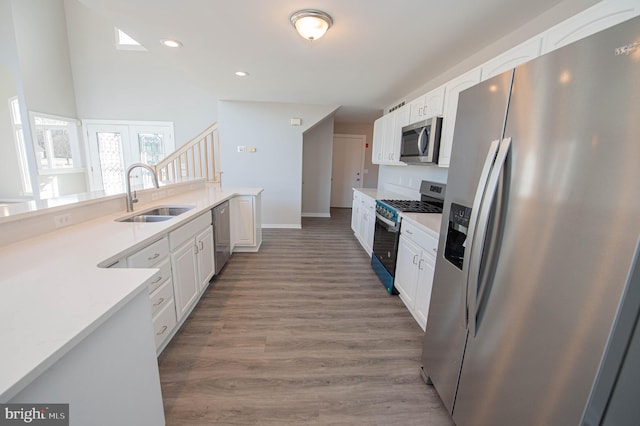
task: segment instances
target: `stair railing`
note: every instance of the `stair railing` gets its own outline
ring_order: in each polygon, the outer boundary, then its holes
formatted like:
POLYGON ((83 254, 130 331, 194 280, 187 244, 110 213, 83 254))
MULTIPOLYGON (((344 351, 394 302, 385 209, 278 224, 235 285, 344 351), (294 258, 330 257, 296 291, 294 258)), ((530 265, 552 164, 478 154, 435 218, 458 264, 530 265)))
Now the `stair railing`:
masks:
POLYGON ((171 154, 166 157, 155 166, 156 175, 160 181, 178 181, 184 178, 204 178, 209 182, 220 182, 222 172, 220 168, 220 144, 218 126, 217 122, 214 123, 189 142, 183 145, 171 154))

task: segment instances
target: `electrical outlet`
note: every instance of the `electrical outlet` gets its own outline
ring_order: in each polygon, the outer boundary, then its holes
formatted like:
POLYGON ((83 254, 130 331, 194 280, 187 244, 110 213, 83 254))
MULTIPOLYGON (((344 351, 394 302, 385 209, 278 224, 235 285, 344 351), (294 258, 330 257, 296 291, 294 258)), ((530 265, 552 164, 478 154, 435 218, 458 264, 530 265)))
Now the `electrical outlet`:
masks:
POLYGON ((241 153, 245 152, 245 148, 246 150, 245 146, 237 146, 237 152, 241 153))
POLYGON ((59 228, 68 226, 72 225, 72 223, 71 214, 67 213, 68 214, 63 214, 55 216, 54 217, 54 224, 56 229, 59 228))
POLYGON ((254 147, 249 147, 248 149, 247 147, 247 152, 252 153, 254 153, 258 150, 254 147))

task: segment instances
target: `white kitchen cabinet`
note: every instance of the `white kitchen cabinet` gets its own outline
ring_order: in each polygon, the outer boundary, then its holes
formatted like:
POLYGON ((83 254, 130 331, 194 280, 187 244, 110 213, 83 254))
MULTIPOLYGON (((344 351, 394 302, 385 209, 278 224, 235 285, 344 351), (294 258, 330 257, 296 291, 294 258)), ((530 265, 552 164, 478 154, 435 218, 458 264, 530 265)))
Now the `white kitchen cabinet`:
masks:
POLYGON ((481 66, 482 72, 482 82, 501 73, 535 58, 539 56, 541 48, 542 38, 538 36, 531 39, 515 47, 492 59, 481 66))
POLYGON ((409 125, 410 113, 410 105, 406 105, 396 110, 385 115, 374 122, 374 132, 372 152, 372 162, 376 164, 393 165, 406 165, 400 161, 402 127, 409 125))
POLYGON ((407 220, 402 220, 401 233, 398 249, 394 285, 399 292, 399 296, 414 318, 424 331, 426 327, 433 280, 437 246, 437 239, 407 220))
POLYGON ((205 290, 210 280, 213 276, 215 271, 214 264, 214 250, 213 229, 210 225, 198 235, 196 236, 197 256, 197 266, 199 289, 201 292, 205 290))
POLYGON ((262 242, 261 219, 260 207, 261 205, 260 194, 253 196, 237 196, 232 199, 230 203, 231 229, 232 251, 247 252, 257 252, 262 242))
POLYGON ((372 198, 354 189, 354 195, 352 215, 352 228, 357 239, 368 254, 371 255, 373 246, 373 240, 375 229, 375 199, 372 198))
POLYGON ((360 217, 359 213, 360 209, 361 194, 358 190, 354 190, 353 197, 352 208, 351 227, 354 233, 357 234, 360 228, 360 217))
POLYGON ((445 87, 444 85, 414 100, 409 104, 410 114, 409 124, 411 124, 436 116, 442 115, 443 111, 444 101, 445 87))
MULTIPOLYGON (((543 34, 542 55, 552 51, 634 17, 640 15, 640 3, 636 0, 609 0, 607 1, 602 1, 553 27, 543 34)), ((631 43, 636 40, 630 40, 629 43, 631 43)))
POLYGON ((441 136, 439 157, 438 164, 441 167, 448 167, 450 161, 457 110, 458 99, 460 92, 479 83, 481 79, 481 68, 476 68, 452 80, 445 85, 445 95, 443 115, 443 120, 441 136))
POLYGON ((169 241, 166 236, 154 242, 130 255, 126 259, 127 266, 133 268, 157 268, 158 270, 148 282, 148 291, 150 302, 152 306, 152 319, 157 353, 159 354, 168 341, 174 330, 177 322, 171 266, 169 255, 169 241))
POLYGON ((208 211, 169 234, 169 243, 171 251, 171 264, 172 268, 177 319, 181 321, 191 310, 208 283, 214 272, 213 247, 213 236, 211 222, 211 212, 208 211))
POLYGON ((374 125, 373 133, 372 150, 372 164, 380 164, 383 162, 384 126, 384 116, 375 120, 374 125))

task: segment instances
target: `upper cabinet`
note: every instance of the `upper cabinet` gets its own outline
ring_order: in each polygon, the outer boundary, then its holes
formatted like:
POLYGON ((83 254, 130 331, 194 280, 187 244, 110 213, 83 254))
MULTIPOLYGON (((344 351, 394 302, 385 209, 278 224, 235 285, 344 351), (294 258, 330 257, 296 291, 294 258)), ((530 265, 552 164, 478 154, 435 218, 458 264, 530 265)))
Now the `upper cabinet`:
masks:
POLYGON ((410 112, 409 123, 410 124, 436 116, 442 115, 444 102, 445 87, 444 85, 412 101, 409 105, 410 112))
POLYGON ((542 45, 542 55, 552 51, 636 16, 640 14, 640 2, 637 0, 609 0, 607 1, 601 1, 588 9, 572 17, 553 27, 545 33, 542 45))
POLYGON ((519 45, 496 57, 482 65, 482 82, 499 74, 515 67, 539 56, 541 48, 542 38, 539 36, 531 39, 519 45))
POLYGON ((374 129, 372 153, 372 163, 376 164, 393 165, 406 165, 399 160, 400 156, 402 128, 409 124, 410 114, 410 105, 404 105, 404 106, 381 117, 374 122, 374 129))
POLYGON ((449 167, 457 110, 458 97, 460 92, 472 86, 535 58, 636 16, 640 14, 640 0, 602 0, 593 6, 494 58, 438 88, 415 99, 403 107, 378 119, 374 125, 373 162, 377 164, 405 164, 399 162, 402 127, 435 116, 443 115, 438 166, 449 167))
POLYGON ((481 81, 481 68, 476 68, 452 80, 445 85, 445 93, 442 128, 441 134, 439 158, 438 165, 441 167, 448 167, 450 161, 453 138, 459 93, 464 90, 477 84, 481 81))

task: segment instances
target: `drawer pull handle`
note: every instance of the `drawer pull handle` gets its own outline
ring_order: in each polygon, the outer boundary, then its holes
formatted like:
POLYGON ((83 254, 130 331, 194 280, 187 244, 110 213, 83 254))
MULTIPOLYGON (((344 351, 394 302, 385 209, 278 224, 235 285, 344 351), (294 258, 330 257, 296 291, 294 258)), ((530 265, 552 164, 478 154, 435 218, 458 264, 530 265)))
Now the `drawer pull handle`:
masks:
POLYGON ((413 232, 410 230, 406 230, 406 233, 410 235, 413 235, 413 232))
POLYGON ((147 260, 153 260, 159 257, 160 255, 160 253, 156 253, 152 256, 147 258, 149 259, 147 260))
POLYGON ((159 283, 162 279, 162 276, 158 276, 152 283, 153 284, 159 283))
POLYGON ((417 264, 418 255, 414 255, 413 260, 413 264, 417 264))
POLYGON ((165 299, 164 298, 160 298, 157 302, 153 304, 153 307, 156 307, 160 305, 164 302, 165 299))
POLYGON ((420 261, 418 265, 418 269, 421 270, 423 270, 422 265, 422 264, 424 261, 424 259, 420 259, 420 261))
POLYGON ((431 249, 434 251, 432 252, 437 252, 437 249, 435 248, 431 249))
POLYGON ((204 249, 204 242, 202 241, 199 242, 200 248, 200 250, 203 251, 204 249))
POLYGON ((166 331, 168 327, 165 325, 164 325, 161 330, 162 331, 157 332, 156 335, 161 335, 166 331))

